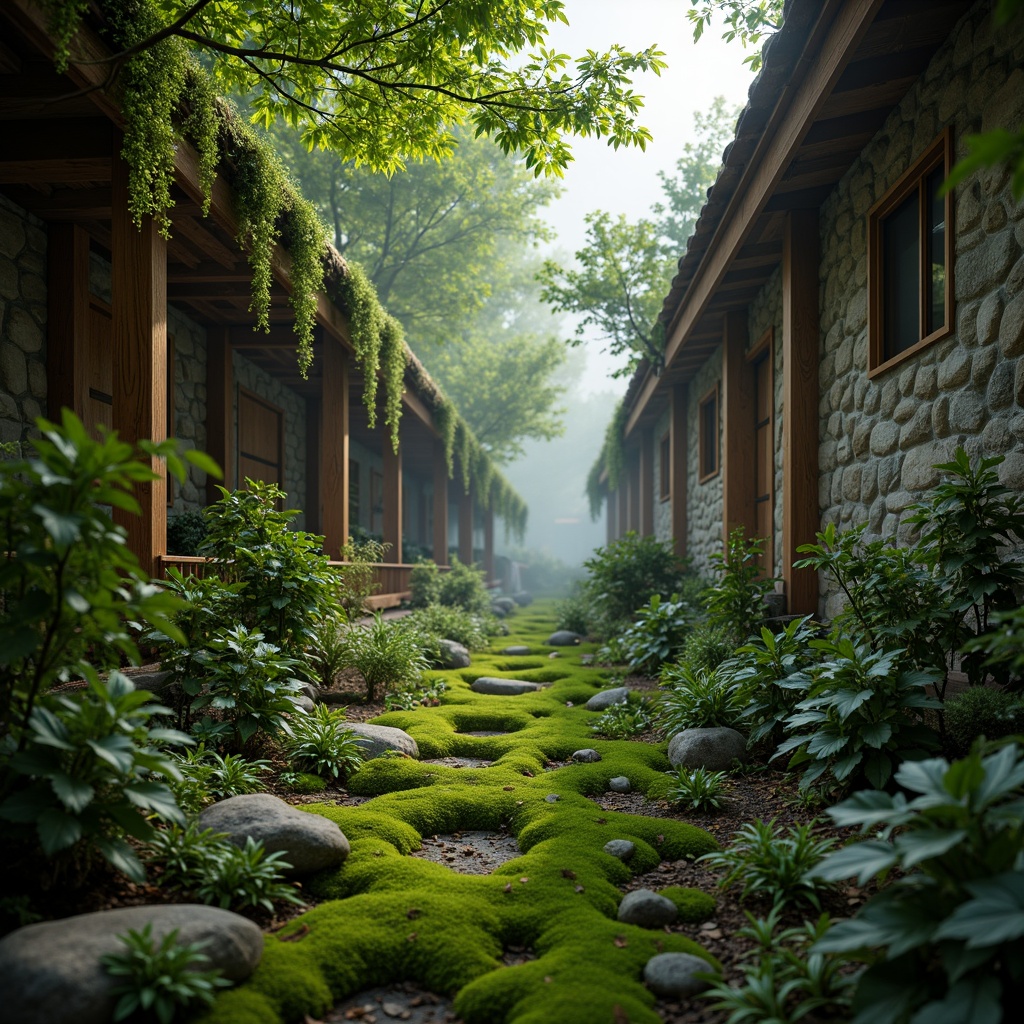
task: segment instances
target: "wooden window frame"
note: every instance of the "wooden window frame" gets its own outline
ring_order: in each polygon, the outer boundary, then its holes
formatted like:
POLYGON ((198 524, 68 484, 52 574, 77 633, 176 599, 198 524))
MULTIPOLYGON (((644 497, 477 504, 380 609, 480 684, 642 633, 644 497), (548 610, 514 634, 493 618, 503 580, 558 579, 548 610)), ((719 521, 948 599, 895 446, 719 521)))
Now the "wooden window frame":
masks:
POLYGON ((954 284, 955 218, 953 189, 942 198, 945 223, 945 273, 944 322, 942 327, 920 338, 917 342, 898 354, 886 359, 884 341, 884 295, 881 223, 916 191, 919 197, 919 304, 919 330, 927 322, 925 305, 927 296, 926 277, 928 262, 926 258, 926 233, 922 230, 926 193, 925 180, 940 165, 947 176, 954 163, 952 128, 947 127, 927 148, 924 152, 868 211, 868 377, 872 378, 901 364, 927 347, 953 334, 955 318, 954 284))
POLYGON ((698 483, 703 484, 717 476, 720 472, 721 462, 720 382, 716 382, 713 387, 702 396, 698 404, 698 483), (705 462, 705 453, 706 449, 704 423, 705 419, 704 410, 712 402, 714 406, 715 455, 715 465, 709 469, 705 462))
POLYGON ((659 498, 662 503, 669 501, 671 497, 671 438, 670 431, 666 430, 659 440, 658 448, 659 458, 659 498))

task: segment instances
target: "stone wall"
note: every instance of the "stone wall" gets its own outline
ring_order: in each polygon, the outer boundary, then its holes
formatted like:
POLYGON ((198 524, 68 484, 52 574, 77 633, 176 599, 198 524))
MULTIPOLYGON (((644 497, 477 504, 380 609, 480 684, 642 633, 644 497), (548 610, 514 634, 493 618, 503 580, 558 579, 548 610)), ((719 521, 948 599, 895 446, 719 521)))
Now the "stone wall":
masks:
POLYGON ((22 442, 35 434, 34 419, 46 413, 47 384, 45 331, 47 311, 46 259, 47 238, 43 223, 29 213, 0 195, 0 442, 22 442))
MULTIPOLYGON (((672 539, 672 520, 670 500, 662 500, 663 487, 661 477, 661 440, 670 431, 671 417, 671 404, 659 418, 652 433, 653 455, 653 490, 654 534, 657 539, 662 541, 672 539)), ((668 493, 668 483, 664 487, 664 492, 668 493)))
MULTIPOLYGON (((722 476, 720 471, 703 483, 699 483, 699 402, 715 384, 721 382, 722 362, 722 350, 720 345, 689 383, 687 430, 688 447, 687 464, 687 554, 691 558, 693 571, 705 577, 711 573, 709 555, 722 551, 722 533, 723 499, 722 476)), ((719 434, 721 437, 721 401, 719 401, 719 434)), ((719 465, 723 455, 719 447, 719 465)))
POLYGON ((304 512, 291 521, 294 528, 300 530, 305 529, 306 476, 306 407, 303 399, 243 356, 234 351, 233 356, 234 430, 238 438, 238 388, 243 387, 284 410, 284 469, 285 481, 282 488, 288 495, 286 506, 304 512))
MULTIPOLYGON (((957 159, 966 154, 965 137, 997 127, 1017 129, 1024 120, 1024 31, 1018 18, 1010 28, 995 29, 990 2, 971 9, 821 208, 820 506, 823 520, 850 526, 867 520, 871 535, 907 539, 899 514, 938 480, 934 466, 961 444, 971 456, 1006 454, 999 476, 1008 486, 1024 491, 1024 205, 1012 199, 1009 173, 1000 167, 975 174, 958 187, 955 199, 954 334, 868 381, 866 213, 946 126, 952 125, 957 159)), ((841 601, 822 581, 822 612, 834 614, 841 601)))

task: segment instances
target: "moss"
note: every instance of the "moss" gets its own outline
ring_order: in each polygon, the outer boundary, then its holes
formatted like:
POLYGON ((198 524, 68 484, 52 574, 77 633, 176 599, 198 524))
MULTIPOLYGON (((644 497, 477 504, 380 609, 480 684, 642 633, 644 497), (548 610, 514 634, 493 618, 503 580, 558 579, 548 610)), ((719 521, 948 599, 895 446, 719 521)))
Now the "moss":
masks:
POLYGON ((325 780, 315 774, 305 773, 297 773, 294 780, 289 788, 295 793, 304 794, 309 794, 323 792, 326 788, 327 784, 325 780))
POLYGON ((714 896, 697 889, 674 886, 659 890, 659 894, 669 899, 676 905, 679 915, 679 919, 687 923, 698 924, 709 919, 714 915, 717 903, 714 896))

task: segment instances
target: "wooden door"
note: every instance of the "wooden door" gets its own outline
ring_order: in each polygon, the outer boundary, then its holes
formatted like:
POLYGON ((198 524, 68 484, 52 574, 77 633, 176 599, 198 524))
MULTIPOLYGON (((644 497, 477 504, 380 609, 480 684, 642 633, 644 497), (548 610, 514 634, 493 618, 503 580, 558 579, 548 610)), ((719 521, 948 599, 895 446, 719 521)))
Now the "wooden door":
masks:
POLYGON ((249 479, 277 484, 284 489, 283 459, 283 411, 278 407, 243 389, 239 389, 238 404, 238 473, 240 482, 249 479))
POLYGON ((756 537, 765 538, 764 567, 769 574, 773 571, 774 495, 774 480, 773 381, 771 346, 754 364, 755 400, 754 445, 756 537))

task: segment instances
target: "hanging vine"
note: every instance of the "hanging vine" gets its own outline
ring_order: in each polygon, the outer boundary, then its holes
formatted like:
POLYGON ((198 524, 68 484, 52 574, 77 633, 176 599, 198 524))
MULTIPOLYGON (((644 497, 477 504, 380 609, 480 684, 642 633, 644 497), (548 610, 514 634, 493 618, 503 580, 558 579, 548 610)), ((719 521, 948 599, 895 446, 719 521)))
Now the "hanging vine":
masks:
POLYGON ((385 394, 385 423, 389 428, 393 450, 397 452, 399 440, 399 424, 402 408, 403 381, 406 364, 406 349, 403 327, 393 316, 385 315, 384 325, 381 335, 380 362, 385 394))
POLYGON ((364 377, 364 401, 370 427, 376 426, 376 404, 377 376, 380 365, 381 336, 385 325, 385 314, 373 285, 359 263, 348 262, 346 274, 336 282, 336 299, 344 309, 348 318, 351 343, 364 377))

